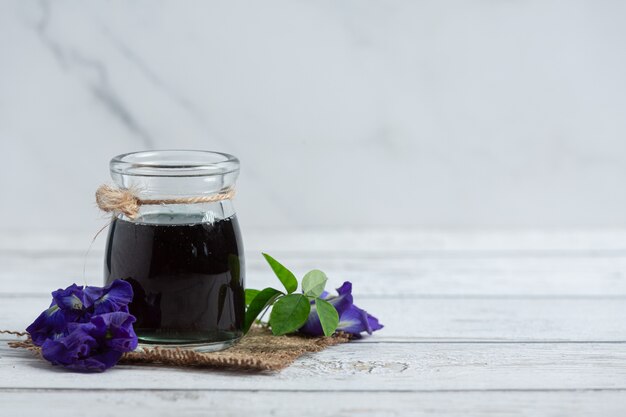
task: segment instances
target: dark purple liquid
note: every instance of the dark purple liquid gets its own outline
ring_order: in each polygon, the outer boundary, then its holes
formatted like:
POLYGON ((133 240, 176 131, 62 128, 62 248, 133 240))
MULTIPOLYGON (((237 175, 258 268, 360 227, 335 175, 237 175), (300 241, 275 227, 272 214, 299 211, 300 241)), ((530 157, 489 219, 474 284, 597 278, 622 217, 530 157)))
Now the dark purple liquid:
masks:
POLYGON ((160 216, 133 222, 117 219, 113 221, 109 232, 105 265, 105 279, 107 283, 119 278, 128 281, 133 286, 134 298, 129 307, 130 312, 138 319, 133 328, 142 342, 168 344, 229 342, 242 336, 244 316, 244 266, 243 251, 238 223, 235 216, 211 223, 196 221, 200 218, 160 216))

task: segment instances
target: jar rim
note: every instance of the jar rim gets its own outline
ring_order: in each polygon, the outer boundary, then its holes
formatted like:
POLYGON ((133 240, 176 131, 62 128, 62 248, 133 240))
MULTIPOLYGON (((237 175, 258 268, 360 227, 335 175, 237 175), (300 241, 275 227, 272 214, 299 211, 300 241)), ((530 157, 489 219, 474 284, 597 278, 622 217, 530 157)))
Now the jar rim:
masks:
POLYGON ((239 160, 235 156, 221 152, 202 150, 190 150, 174 149, 172 150, 153 150, 132 152, 118 155, 111 159, 110 164, 111 173, 132 176, 167 177, 199 177, 223 175, 239 171, 239 160))

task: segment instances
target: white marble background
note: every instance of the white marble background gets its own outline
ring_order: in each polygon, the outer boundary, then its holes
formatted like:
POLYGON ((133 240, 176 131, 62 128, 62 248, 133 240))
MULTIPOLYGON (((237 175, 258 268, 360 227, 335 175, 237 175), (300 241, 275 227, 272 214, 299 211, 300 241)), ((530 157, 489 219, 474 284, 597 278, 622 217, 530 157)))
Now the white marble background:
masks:
POLYGON ((244 227, 389 226, 446 227, 625 227, 626 219, 626 1, 361 1, 59 1, 1 0, 0 7, 0 213, 4 229, 31 228, 93 230, 104 223, 93 202, 94 189, 109 178, 107 161, 118 153, 151 148, 202 148, 231 152, 242 160, 237 207, 244 227))

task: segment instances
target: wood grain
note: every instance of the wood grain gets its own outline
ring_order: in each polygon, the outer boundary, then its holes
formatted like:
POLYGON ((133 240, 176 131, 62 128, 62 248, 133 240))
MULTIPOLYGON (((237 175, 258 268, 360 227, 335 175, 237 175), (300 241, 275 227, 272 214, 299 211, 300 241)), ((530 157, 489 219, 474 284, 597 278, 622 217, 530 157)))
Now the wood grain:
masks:
MULTIPOLYGON (((67 397, 78 398, 73 407, 104 416, 130 409, 137 415, 206 415, 207 411, 217 415, 308 415, 509 416, 573 416, 582 415, 623 416, 626 399, 626 231, 508 231, 447 233, 409 230, 363 230, 355 231, 284 230, 246 232, 247 277, 249 286, 276 284, 273 276, 258 253, 265 249, 301 275, 313 267, 325 270, 336 287, 345 279, 353 281, 357 304, 378 316, 387 327, 372 337, 304 357, 289 368, 277 374, 241 374, 201 369, 177 369, 148 366, 119 366, 101 375, 81 375, 59 370, 23 351, 9 349, 4 342, 14 337, 0 334, 0 401, 9 410, 20 410, 20 415, 40 415, 44 406, 47 415, 63 415, 67 397)), ((22 329, 49 303, 49 291, 73 282, 99 285, 102 271, 102 239, 85 258, 85 233, 67 234, 1 233, 0 242, 0 327, 22 329), (84 264, 88 280, 82 280, 84 264)))
MULTIPOLYGON (((573 255, 553 254, 541 256, 530 254, 516 256, 478 257, 458 255, 443 258, 408 255, 389 257, 371 257, 364 253, 351 253, 339 258, 313 254, 286 254, 279 259, 299 276, 303 276, 307 271, 317 268, 324 270, 330 278, 329 285, 337 287, 346 279, 354 283, 354 290, 358 295, 413 296, 450 295, 539 296, 570 295, 583 296, 606 295, 626 295, 626 256, 577 254, 573 255)), ((0 293, 23 294, 49 294, 51 290, 75 282, 81 284, 102 285, 103 267, 103 252, 91 253, 85 258, 83 254, 56 253, 52 252, 12 254, 0 251, 0 283, 0 293)), ((247 286, 259 288, 280 285, 259 253, 248 252, 246 259, 247 286)))
POLYGON ((497 390, 626 389, 626 366, 618 365, 626 362, 626 344, 602 343, 535 344, 455 343, 420 344, 416 343, 348 343, 306 356, 278 374, 256 374, 198 369, 189 369, 120 365, 98 376, 72 373, 55 368, 45 362, 32 357, 31 353, 4 348, 0 352, 0 389, 37 387, 49 389, 65 388, 70 389, 141 389, 171 387, 179 389, 212 390, 262 390, 301 391, 314 390, 326 392, 349 391, 386 391, 497 390))
MULTIPOLYGON (((359 306, 376 315, 386 327, 367 339, 371 342, 386 341, 419 341, 423 342, 450 341, 512 342, 519 341, 626 341, 626 298, 584 299, 508 299, 488 298, 454 298, 416 299, 406 298, 357 299, 359 306)), ((0 297, 0 323, 10 330, 22 330, 49 305, 49 297, 16 297, 0 297)))
POLYGON ((491 416, 511 417, 562 416, 582 415, 587 416, 620 416, 626 408, 626 391, 619 390, 605 391, 590 390, 524 391, 483 391, 367 392, 309 392, 227 391, 223 390, 209 391, 166 389, 127 391, 79 391, 59 389, 51 390, 15 390, 0 391, 0 402, 5 410, 19 410, 21 416, 37 415, 45 408, 47 417, 67 417, 68 398, 72 398, 72 413, 76 415, 105 415, 110 409, 131 411, 134 417, 155 417, 177 415, 204 416, 208 414, 228 417, 255 416, 292 417, 297 415, 349 417, 360 415, 379 417, 402 416, 426 417, 491 416))

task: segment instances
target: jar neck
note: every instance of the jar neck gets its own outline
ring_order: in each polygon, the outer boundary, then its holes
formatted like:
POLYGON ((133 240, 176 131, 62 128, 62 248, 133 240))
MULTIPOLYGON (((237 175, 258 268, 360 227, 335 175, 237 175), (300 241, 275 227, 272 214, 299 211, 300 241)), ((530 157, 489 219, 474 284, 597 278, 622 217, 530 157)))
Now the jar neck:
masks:
POLYGON ((233 217, 235 214, 234 206, 231 200, 222 200, 222 201, 210 203, 184 204, 150 205, 142 206, 139 209, 136 217, 131 219, 122 214, 116 216, 120 219, 136 223, 151 224, 173 225, 178 224, 190 224, 207 223, 211 224, 217 221, 233 217))
POLYGON ((237 158, 231 155, 218 152, 194 150, 157 150, 128 153, 116 156, 110 162, 111 176, 118 187, 126 189, 132 189, 138 198, 150 200, 163 199, 174 199, 178 197, 184 197, 205 196, 218 193, 234 187, 239 171, 239 162, 237 158))
POLYGON ((136 196, 141 199, 151 200, 158 199, 172 199, 184 197, 205 196, 216 194, 235 187, 237 172, 221 175, 189 177, 144 176, 128 175, 111 172, 111 177, 117 186, 124 189, 131 189, 136 196))
MULTIPOLYGON (((239 160, 231 155, 218 152, 194 150, 159 150, 135 152, 116 156, 110 162, 111 176, 118 188, 131 190, 133 195, 140 200, 150 200, 152 204, 141 204, 134 222, 165 223, 175 224, 186 223, 211 222, 217 219, 223 219, 235 215, 231 201, 220 196, 215 199, 209 197, 218 194, 226 194, 225 198, 231 198, 225 191, 234 189, 239 170, 239 160), (186 202, 176 200, 187 200, 186 202)), ((123 220, 131 220, 122 215, 123 220)))

